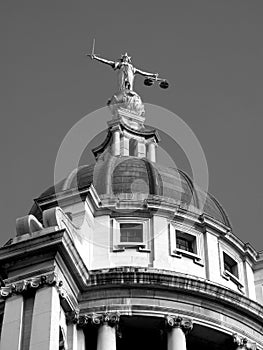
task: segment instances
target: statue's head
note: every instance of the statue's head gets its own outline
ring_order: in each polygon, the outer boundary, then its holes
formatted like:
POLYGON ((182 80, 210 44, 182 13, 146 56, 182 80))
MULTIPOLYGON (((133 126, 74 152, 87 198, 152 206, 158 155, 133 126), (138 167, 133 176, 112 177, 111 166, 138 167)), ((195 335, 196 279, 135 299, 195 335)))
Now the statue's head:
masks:
POLYGON ((122 62, 126 62, 131 63, 131 58, 132 57, 128 56, 127 52, 121 56, 121 60, 122 62))

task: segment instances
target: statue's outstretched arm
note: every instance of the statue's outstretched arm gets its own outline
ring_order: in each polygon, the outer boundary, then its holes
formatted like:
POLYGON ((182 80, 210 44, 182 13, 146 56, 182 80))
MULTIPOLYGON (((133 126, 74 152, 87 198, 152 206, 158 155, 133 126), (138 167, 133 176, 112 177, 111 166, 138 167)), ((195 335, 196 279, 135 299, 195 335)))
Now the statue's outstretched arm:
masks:
POLYGON ((113 67, 115 66, 115 62, 113 61, 102 58, 96 55, 90 55, 90 58, 93 59, 94 59, 105 64, 109 65, 113 67))
POLYGON ((149 77, 156 78, 158 77, 158 73, 153 73, 145 72, 137 68, 135 68, 135 74, 138 74, 149 77))

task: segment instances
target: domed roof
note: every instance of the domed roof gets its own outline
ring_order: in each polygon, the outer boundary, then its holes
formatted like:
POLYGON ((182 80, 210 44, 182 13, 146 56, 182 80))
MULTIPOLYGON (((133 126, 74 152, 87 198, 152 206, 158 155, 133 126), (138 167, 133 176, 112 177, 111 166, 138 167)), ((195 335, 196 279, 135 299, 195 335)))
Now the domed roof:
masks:
POLYGON ((224 210, 218 202, 211 194, 207 194, 195 187, 191 179, 183 171, 173 168, 165 167, 151 162, 147 159, 128 156, 116 157, 109 155, 98 160, 95 164, 83 166, 76 169, 65 179, 60 182, 55 186, 52 186, 38 197, 35 204, 31 209, 30 213, 34 215, 41 221, 41 213, 37 202, 42 202, 56 194, 75 189, 83 190, 93 184, 97 192, 101 199, 114 198, 138 199, 157 198, 176 204, 190 211, 203 213, 209 216, 223 224, 230 227, 230 223, 224 210))

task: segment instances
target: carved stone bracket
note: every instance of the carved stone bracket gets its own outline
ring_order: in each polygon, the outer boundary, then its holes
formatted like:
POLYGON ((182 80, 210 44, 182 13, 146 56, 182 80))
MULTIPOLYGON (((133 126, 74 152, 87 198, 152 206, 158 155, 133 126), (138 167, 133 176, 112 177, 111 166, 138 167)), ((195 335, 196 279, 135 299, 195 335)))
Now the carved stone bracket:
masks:
POLYGON ((77 324, 79 320, 79 309, 75 309, 71 311, 66 313, 66 319, 67 321, 72 323, 77 324))
POLYGON ((0 297, 5 298, 11 297, 12 295, 21 294, 29 291, 33 289, 37 289, 42 287, 45 286, 57 286, 59 293, 62 298, 65 297, 65 293, 62 289, 62 281, 58 281, 57 274, 53 272, 48 274, 39 276, 24 280, 16 282, 10 284, 0 288, 0 297))
POLYGON ((191 320, 186 318, 183 318, 179 316, 177 316, 169 315, 165 317, 166 322, 166 326, 168 329, 171 328, 181 328, 185 334, 189 333, 192 329, 193 328, 193 324, 191 320))
POLYGON ((117 326, 119 322, 120 316, 118 312, 105 312, 107 313, 99 314, 93 313, 89 314, 79 315, 77 318, 77 324, 81 327, 87 326, 88 325, 99 326, 105 324, 107 324, 112 327, 117 326))
POLYGON ((257 347, 256 343, 249 342, 247 338, 241 336, 236 333, 234 334, 233 335, 233 341, 236 345, 236 349, 252 350, 256 350, 257 348, 257 347))

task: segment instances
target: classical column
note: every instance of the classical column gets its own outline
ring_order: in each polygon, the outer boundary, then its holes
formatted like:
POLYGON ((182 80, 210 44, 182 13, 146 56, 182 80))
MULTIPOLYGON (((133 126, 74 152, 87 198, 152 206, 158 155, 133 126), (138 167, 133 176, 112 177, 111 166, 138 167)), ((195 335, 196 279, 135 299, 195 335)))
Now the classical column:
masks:
POLYGON ((124 134, 126 133, 123 133, 121 139, 121 155, 124 156, 129 156, 129 138, 124 134))
POLYGON ((168 328, 167 343, 167 350, 186 350, 186 340, 185 335, 193 328, 192 323, 189 319, 185 319, 181 317, 167 316, 166 319, 166 323, 168 328))
MULTIPOLYGON (((71 324, 68 324, 68 331, 67 335, 68 345, 68 349, 66 350, 77 350, 77 331, 77 325, 73 323, 69 323, 71 324)), ((81 330, 82 332, 84 331, 82 330, 81 330)))
POLYGON ((85 350, 86 349, 85 342, 85 337, 84 333, 82 329, 78 329, 77 332, 77 347, 74 349, 73 347, 73 350, 85 350))
POLYGON ((7 299, 5 303, 4 315, 1 335, 0 346, 0 350, 20 350, 21 344, 22 327, 23 315, 23 296, 17 295, 18 296, 13 296, 7 299))
POLYGON ((37 290, 35 298, 33 313, 32 326, 30 344, 30 350, 53 350, 58 348, 59 340, 59 332, 60 310, 60 303, 58 290, 54 285, 49 287, 45 287, 37 290))
POLYGON ((139 158, 143 158, 146 156, 145 152, 146 154, 146 150, 145 143, 142 141, 138 141, 137 146, 137 155, 139 158))
POLYGON ((113 130, 113 135, 112 150, 112 154, 115 156, 119 156, 120 154, 120 129, 118 128, 114 129, 113 130))
POLYGON ((101 314, 96 314, 96 313, 80 315, 78 319, 78 323, 79 327, 86 327, 92 325, 98 327, 97 350, 116 350, 116 329, 118 325, 119 319, 119 314, 116 312, 108 312, 101 314))
POLYGON ((119 315, 116 313, 106 313, 104 314, 94 318, 95 324, 98 324, 98 319, 100 323, 100 325, 98 331, 97 346, 97 350, 116 350, 116 327, 119 321, 119 315))
MULTIPOLYGON (((79 319, 79 310, 74 310, 67 313, 66 312, 67 328, 67 350, 84 350, 86 349, 85 344, 85 336, 84 332, 82 328, 78 327, 79 324, 80 326, 79 319)), ((82 325, 83 326, 84 326, 88 323, 84 322, 87 320, 85 319, 84 318, 82 325)))
POLYGON ((116 350, 116 332, 115 327, 112 327, 106 323, 99 327, 98 333, 97 346, 97 350, 116 350))
POLYGON ((85 337, 83 329, 78 329, 76 324, 74 323, 70 323, 68 326, 68 335, 67 333, 68 346, 67 350, 85 350, 85 337))
POLYGON ((147 146, 147 157, 150 161, 155 162, 156 162, 156 145, 154 141, 150 141, 150 142, 147 146))

